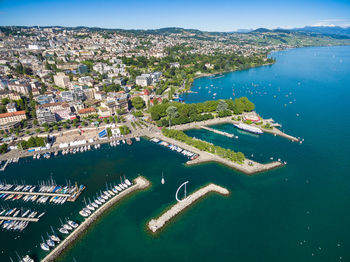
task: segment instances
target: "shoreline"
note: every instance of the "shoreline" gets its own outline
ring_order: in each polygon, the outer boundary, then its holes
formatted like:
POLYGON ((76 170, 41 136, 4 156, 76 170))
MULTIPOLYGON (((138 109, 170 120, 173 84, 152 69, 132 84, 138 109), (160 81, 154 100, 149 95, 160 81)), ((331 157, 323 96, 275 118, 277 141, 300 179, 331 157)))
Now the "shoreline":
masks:
POLYGON ((174 218, 179 214, 201 199, 205 196, 210 193, 217 193, 223 195, 229 195, 230 192, 227 189, 217 185, 211 183, 197 190, 188 196, 180 202, 178 202, 161 214, 159 217, 151 219, 147 224, 147 228, 153 233, 154 233, 165 226, 174 218))
POLYGON ((67 248, 79 238, 81 234, 85 232, 94 222, 98 220, 100 216, 104 214, 108 209, 115 205, 118 201, 123 199, 125 196, 129 196, 129 194, 139 190, 142 190, 147 188, 151 185, 149 181, 145 178, 141 176, 134 179, 134 185, 121 192, 113 197, 90 216, 83 221, 73 232, 60 242, 58 246, 57 246, 47 255, 41 260, 42 262, 55 261, 61 254, 65 252, 67 248))
MULTIPOLYGON (((271 65, 276 64, 274 63, 267 63, 265 64, 259 65, 251 67, 244 69, 238 69, 222 71, 210 73, 202 73, 193 77, 193 81, 194 80, 201 78, 214 76, 222 74, 222 75, 234 72, 247 70, 259 67, 271 65)), ((188 93, 191 89, 193 85, 193 82, 192 82, 190 87, 183 92, 183 94, 186 93, 188 93)), ((280 51, 282 50, 277 50, 280 51)))

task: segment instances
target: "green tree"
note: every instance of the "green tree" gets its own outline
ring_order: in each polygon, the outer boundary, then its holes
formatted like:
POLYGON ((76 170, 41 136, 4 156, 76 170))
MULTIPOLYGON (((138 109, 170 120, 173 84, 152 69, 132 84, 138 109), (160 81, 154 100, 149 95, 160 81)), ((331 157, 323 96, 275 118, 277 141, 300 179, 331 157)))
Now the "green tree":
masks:
POLYGON ((228 109, 228 105, 227 104, 224 100, 219 100, 219 102, 217 106, 217 110, 218 112, 227 110, 228 109))
POLYGON ((171 123, 171 121, 174 117, 175 119, 178 115, 178 111, 177 107, 173 106, 169 106, 166 110, 166 112, 169 118, 169 126, 171 123))
POLYGON ((138 97, 134 97, 132 100, 132 106, 136 108, 138 110, 139 110, 145 107, 145 103, 143 99, 141 97, 137 96, 138 97))

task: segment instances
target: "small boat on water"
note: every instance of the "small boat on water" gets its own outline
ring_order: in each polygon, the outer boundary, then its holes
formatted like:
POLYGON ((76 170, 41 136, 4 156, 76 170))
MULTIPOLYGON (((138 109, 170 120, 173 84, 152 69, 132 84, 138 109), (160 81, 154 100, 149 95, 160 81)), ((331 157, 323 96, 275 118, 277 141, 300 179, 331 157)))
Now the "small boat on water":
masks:
POLYGON ((45 251, 49 251, 50 250, 49 246, 45 241, 43 237, 42 236, 42 241, 44 242, 40 243, 40 245, 41 249, 45 251))
POLYGON ((163 172, 162 175, 161 184, 164 184, 165 182, 165 178, 164 180, 163 172))
POLYGON ((67 223, 73 228, 77 228, 78 226, 79 225, 75 222, 71 220, 70 221, 69 219, 67 223))
POLYGON ((126 141, 126 142, 128 145, 132 145, 132 140, 128 138, 126 141))
POLYGON ((20 262, 34 262, 34 260, 30 257, 28 256, 30 255, 27 255, 21 259, 20 262))
POLYGON ((59 228, 59 232, 63 234, 68 234, 69 233, 68 230, 62 227, 63 228, 59 228))

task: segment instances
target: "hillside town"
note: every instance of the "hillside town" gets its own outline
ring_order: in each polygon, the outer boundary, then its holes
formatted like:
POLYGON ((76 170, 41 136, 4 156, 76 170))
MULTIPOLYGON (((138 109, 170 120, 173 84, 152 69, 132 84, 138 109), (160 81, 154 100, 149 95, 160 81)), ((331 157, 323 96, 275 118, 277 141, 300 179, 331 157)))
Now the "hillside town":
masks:
POLYGON ((137 118, 151 122, 150 108, 154 105, 171 101, 182 102, 180 94, 188 91, 195 78, 202 76, 243 69, 273 63, 273 59, 266 58, 269 51, 292 47, 289 43, 270 41, 260 42, 257 38, 266 39, 265 33, 253 34, 211 34, 193 30, 167 29, 153 32, 54 27, 1 27, 0 38, 0 143, 4 144, 2 153, 6 152, 8 144, 15 148, 18 140, 28 140, 28 137, 82 127, 96 127, 109 124, 129 126, 137 118))

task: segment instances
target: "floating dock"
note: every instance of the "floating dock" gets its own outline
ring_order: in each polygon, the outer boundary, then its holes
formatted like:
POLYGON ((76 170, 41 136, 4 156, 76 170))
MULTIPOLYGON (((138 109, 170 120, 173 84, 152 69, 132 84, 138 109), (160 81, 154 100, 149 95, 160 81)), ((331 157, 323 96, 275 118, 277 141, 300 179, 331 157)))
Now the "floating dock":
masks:
POLYGON ((0 216, 0 220, 4 220, 19 221, 35 222, 38 222, 40 218, 32 218, 20 217, 4 216, 0 216))
MULTIPOLYGON (((5 190, 0 190, 0 194, 13 195, 22 196, 26 195, 33 196, 37 196, 56 197, 63 197, 67 198, 67 201, 74 202, 80 195, 85 189, 85 186, 82 185, 78 187, 76 184, 74 191, 70 193, 66 193, 46 192, 35 192, 25 191, 5 190)), ((17 200, 17 199, 9 199, 12 200, 17 200)), ((22 198, 19 198, 18 200, 20 199, 22 198)))
POLYGON ((194 203, 194 202, 203 197, 207 194, 211 192, 216 192, 223 195, 227 195, 230 193, 227 189, 217 185, 211 183, 211 184, 208 185, 198 190, 191 194, 183 200, 177 203, 159 217, 151 220, 148 223, 148 227, 153 233, 162 228, 168 222, 174 217, 180 213, 185 209, 194 203))
POLYGON ((231 138, 235 137, 234 136, 234 135, 229 133, 218 130, 211 128, 210 128, 206 126, 198 126, 202 129, 210 131, 217 134, 231 138))
POLYGON ((133 180, 133 185, 111 198, 103 205, 83 222, 66 238, 49 253, 45 258, 41 260, 42 262, 55 261, 60 254, 71 244, 86 230, 88 229, 91 224, 99 218, 102 214, 116 203, 121 200, 126 196, 135 191, 141 190, 146 188, 150 186, 150 182, 145 178, 140 176, 133 180))

